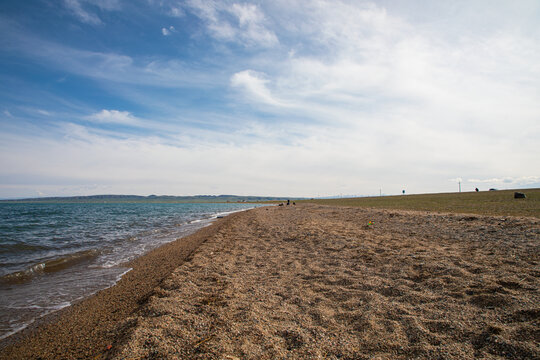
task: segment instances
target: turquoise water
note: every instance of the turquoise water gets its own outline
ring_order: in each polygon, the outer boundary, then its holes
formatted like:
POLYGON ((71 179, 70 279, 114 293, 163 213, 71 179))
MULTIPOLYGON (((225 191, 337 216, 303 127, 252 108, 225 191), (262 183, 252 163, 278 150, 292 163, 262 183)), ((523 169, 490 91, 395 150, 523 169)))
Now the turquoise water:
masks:
POLYGON ((0 210, 0 339, 11 335, 42 316, 69 305, 73 302, 114 284, 129 269, 121 265, 163 244, 187 235, 208 224, 219 215, 256 207, 252 204, 231 203, 227 204, 151 204, 147 203, 121 204, 12 204, 2 203, 0 210))

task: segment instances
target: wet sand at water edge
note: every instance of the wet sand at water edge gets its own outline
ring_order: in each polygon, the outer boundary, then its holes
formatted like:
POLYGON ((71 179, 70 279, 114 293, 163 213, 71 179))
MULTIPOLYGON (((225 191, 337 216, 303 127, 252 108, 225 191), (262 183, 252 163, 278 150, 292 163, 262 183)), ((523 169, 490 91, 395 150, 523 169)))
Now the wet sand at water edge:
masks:
POLYGON ((45 324, 25 338, 1 350, 1 358, 74 358, 74 348, 87 341, 93 345, 79 358, 154 359, 410 359, 468 359, 479 358, 540 359, 540 219, 534 218, 448 214, 399 210, 381 210, 304 205, 261 208, 231 215, 194 235, 159 249, 160 253, 146 255, 118 285, 74 306, 51 322, 55 327, 45 324), (93 335, 84 334, 85 330, 73 325, 95 315, 93 335), (57 330, 74 328, 61 336, 72 339, 63 347, 51 345, 58 341, 57 330), (116 297, 129 305, 103 305, 116 297), (103 326, 106 312, 118 315, 103 326))

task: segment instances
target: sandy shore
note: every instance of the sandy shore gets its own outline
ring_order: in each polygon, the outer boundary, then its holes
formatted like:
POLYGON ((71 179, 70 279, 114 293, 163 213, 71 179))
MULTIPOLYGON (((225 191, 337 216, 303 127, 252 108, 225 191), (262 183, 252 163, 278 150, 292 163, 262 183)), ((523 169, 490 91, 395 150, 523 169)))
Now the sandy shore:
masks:
POLYGON ((540 359, 540 219, 494 217, 303 205, 265 208, 234 214, 187 238, 161 248, 135 262, 134 268, 118 285, 72 307, 53 322, 42 326, 28 337, 2 350, 1 358, 7 358, 230 359, 317 358, 324 359, 447 359, 499 358, 540 359))

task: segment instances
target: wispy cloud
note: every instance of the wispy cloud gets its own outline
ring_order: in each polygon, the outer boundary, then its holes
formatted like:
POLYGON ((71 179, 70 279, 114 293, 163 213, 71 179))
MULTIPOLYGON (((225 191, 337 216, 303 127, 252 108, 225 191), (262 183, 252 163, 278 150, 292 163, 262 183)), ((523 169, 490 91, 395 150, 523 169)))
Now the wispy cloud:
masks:
POLYGON ((94 25, 99 25, 103 23, 100 17, 94 12, 88 9, 89 5, 99 9, 103 11, 109 11, 116 10, 120 9, 120 0, 63 0, 66 8, 68 9, 83 22, 94 25))
POLYGON ((64 0, 64 4, 73 14, 79 18, 82 22, 95 25, 102 24, 101 19, 97 15, 86 10, 83 7, 80 0, 64 0))
POLYGON ((36 110, 37 113, 44 116, 51 116, 51 113, 48 111, 41 109, 36 110))
MULTIPOLYGON (((243 134, 233 142, 230 136, 220 139, 224 135, 218 133, 204 141, 169 143, 158 137, 139 136, 118 138, 101 134, 83 126, 70 124, 63 129, 64 135, 57 140, 37 136, 24 147, 17 146, 17 151, 9 157, 0 154, 0 162, 9 166, 5 175, 24 176, 30 165, 34 172, 54 183, 61 183, 68 193, 85 184, 96 184, 109 185, 112 192, 124 192, 136 183, 137 193, 225 193, 229 191, 241 194, 272 194, 277 191, 284 195, 309 195, 316 191, 319 182, 334 183, 339 176, 332 171, 356 159, 353 150, 347 157, 337 157, 341 149, 326 141, 321 142, 316 139, 300 139, 294 144, 276 144, 272 138, 261 141, 246 142, 243 134), (287 187, 279 190, 267 185, 260 187, 268 182, 286 183, 287 187), (221 180, 217 183, 209 173, 219 173, 221 180), (304 174, 299 177, 286 175, 295 173, 300 169, 304 174), (328 166, 324 170, 321 165, 328 166)), ((358 177, 362 170, 351 166, 347 172, 340 172, 340 182, 345 184, 358 177)), ((2 136, 2 147, 21 142, 20 138, 2 136)), ((349 151, 354 145, 347 140, 340 145, 349 151)), ((58 194, 59 188, 49 190, 58 194)), ((192 135, 198 139, 197 133, 192 131, 192 135)), ((34 181, 40 183, 39 177, 34 181)))
MULTIPOLYGON (((137 59, 130 56, 117 53, 111 53, 77 49, 53 42, 46 41, 24 33, 16 33, 4 42, 6 46, 11 51, 27 56, 35 61, 39 61, 53 68, 60 69, 65 72, 100 80, 128 84, 147 85, 163 87, 181 87, 190 84, 190 86, 207 86, 216 81, 216 76, 208 72, 191 68, 188 64, 176 59, 137 59)), ((167 31, 171 31, 170 27, 167 31)))
POLYGON ((210 35, 217 39, 240 43, 245 46, 264 47, 271 47, 277 45, 279 41, 275 33, 266 26, 267 20, 260 7, 254 4, 243 4, 209 0, 211 1, 190 0, 186 2, 186 9, 196 14, 199 18, 205 22, 208 31, 210 35))
POLYGON ((170 7, 169 14, 170 16, 180 18, 185 16, 185 12, 183 11, 181 7, 173 6, 170 7))
POLYGON ((471 183, 484 183, 491 184, 506 185, 523 186, 532 184, 536 184, 540 183, 540 176, 524 176, 522 177, 511 177, 497 178, 475 179, 468 179, 467 181, 471 183))
POLYGON ((121 4, 122 0, 83 0, 90 4, 92 4, 98 7, 103 10, 109 10, 107 11, 117 10, 121 9, 121 4))
POLYGON ((251 45, 265 46, 269 47, 278 44, 278 39, 274 32, 266 28, 264 24, 265 22, 265 17, 261 10, 255 4, 241 4, 235 3, 228 11, 236 17, 238 21, 239 30, 237 34, 246 44, 251 45))

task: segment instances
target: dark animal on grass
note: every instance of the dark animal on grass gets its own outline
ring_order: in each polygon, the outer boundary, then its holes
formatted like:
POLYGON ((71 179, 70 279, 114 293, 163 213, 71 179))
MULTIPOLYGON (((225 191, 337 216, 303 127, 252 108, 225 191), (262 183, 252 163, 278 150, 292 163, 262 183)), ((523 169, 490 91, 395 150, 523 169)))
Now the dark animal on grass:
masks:
POLYGON ((526 198, 526 195, 524 193, 518 192, 514 192, 514 198, 517 199, 522 199, 526 198))

